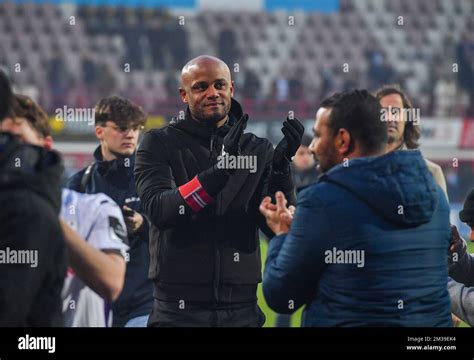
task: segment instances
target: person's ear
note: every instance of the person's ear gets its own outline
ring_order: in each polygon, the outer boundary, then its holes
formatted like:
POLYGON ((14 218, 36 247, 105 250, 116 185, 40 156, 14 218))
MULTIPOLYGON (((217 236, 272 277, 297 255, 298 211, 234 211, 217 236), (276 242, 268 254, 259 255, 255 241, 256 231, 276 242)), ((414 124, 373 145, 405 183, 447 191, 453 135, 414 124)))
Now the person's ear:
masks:
POLYGON ((338 153, 345 156, 348 155, 350 149, 351 139, 350 133, 349 133, 346 129, 342 128, 341 129, 340 128, 336 137, 336 148, 338 153))
POLYGON ((97 139, 102 140, 103 140, 104 134, 104 127, 100 126, 101 125, 96 125, 95 128, 95 132, 97 139))
POLYGON ((186 91, 183 88, 179 88, 179 93, 181 97, 183 102, 187 104, 188 103, 188 99, 186 91))
POLYGON ((232 98, 234 95, 234 88, 235 84, 233 80, 232 79, 230 87, 231 93, 232 98))
POLYGON ((43 144, 44 148, 48 150, 52 150, 53 148, 53 140, 52 136, 46 136, 43 140, 43 144))

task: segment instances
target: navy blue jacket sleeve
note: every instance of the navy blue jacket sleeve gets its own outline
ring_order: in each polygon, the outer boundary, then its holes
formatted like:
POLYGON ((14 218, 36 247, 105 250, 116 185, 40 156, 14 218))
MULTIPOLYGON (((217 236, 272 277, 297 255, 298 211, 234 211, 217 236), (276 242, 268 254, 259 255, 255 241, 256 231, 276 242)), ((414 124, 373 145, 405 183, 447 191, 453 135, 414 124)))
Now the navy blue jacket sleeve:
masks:
POLYGON ((263 292, 268 305, 278 313, 291 313, 312 299, 316 292, 318 283, 325 266, 324 259, 324 252, 329 249, 330 234, 328 220, 323 207, 311 187, 300 193, 293 222, 289 234, 277 236, 270 241, 264 273, 263 282, 263 292))

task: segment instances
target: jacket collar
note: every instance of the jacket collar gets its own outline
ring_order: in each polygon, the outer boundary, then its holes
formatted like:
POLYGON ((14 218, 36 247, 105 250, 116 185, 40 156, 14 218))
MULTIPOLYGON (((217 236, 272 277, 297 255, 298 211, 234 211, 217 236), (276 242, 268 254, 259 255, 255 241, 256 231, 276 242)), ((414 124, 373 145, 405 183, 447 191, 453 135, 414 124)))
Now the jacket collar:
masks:
POLYGON ((135 155, 135 151, 131 156, 118 158, 110 161, 103 160, 100 144, 93 153, 97 166, 97 170, 102 174, 119 171, 124 171, 122 170, 128 171, 134 167, 135 155))
POLYGON ((192 135, 206 140, 210 139, 213 135, 225 136, 234 123, 242 117, 243 111, 239 102, 232 98, 231 101, 231 107, 229 113, 229 119, 224 125, 219 128, 198 122, 192 118, 188 107, 186 108, 184 120, 174 116, 169 125, 192 135))

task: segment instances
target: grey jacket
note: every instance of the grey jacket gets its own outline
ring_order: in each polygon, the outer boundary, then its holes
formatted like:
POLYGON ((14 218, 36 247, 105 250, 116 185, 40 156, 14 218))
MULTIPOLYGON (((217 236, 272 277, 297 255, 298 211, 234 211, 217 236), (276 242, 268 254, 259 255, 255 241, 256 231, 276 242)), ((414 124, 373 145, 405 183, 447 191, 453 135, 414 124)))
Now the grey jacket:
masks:
POLYGON ((449 273, 450 277, 448 281, 448 289, 451 301, 451 312, 471 326, 474 326, 474 257, 467 252, 467 246, 465 241, 463 240, 462 244, 456 247, 450 255, 449 262, 449 273), (457 255, 457 262, 456 259, 456 253, 457 255))

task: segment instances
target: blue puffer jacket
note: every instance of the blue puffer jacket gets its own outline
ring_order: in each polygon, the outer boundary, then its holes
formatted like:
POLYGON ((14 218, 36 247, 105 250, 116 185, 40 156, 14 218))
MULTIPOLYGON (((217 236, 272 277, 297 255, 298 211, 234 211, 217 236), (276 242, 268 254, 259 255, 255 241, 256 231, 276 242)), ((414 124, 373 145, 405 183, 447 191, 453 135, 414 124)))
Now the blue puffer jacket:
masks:
POLYGON ((280 313, 290 313, 306 303, 303 326, 451 326, 449 297, 447 289, 448 274, 447 251, 450 242, 449 207, 444 194, 432 177, 419 151, 396 151, 383 156, 353 159, 345 166, 340 164, 323 175, 316 184, 310 186, 300 193, 296 212, 290 233, 273 238, 270 243, 263 281, 264 295, 270 307, 280 313))

